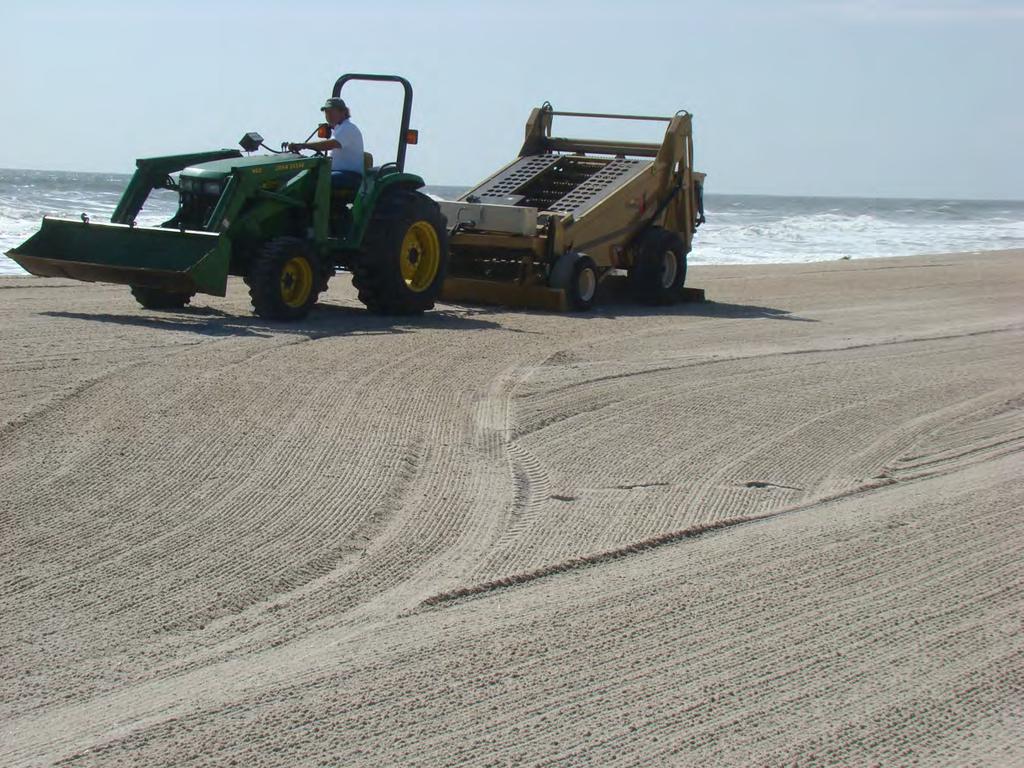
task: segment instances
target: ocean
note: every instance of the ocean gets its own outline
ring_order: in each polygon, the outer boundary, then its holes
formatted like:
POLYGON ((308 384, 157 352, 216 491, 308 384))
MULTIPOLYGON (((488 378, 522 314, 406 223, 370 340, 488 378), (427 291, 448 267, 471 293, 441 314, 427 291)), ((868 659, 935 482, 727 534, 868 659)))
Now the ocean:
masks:
MULTIPOLYGON (((709 194, 705 195, 707 223, 699 229, 690 259, 691 264, 745 264, 823 261, 927 253, 989 250, 1024 247, 1024 201, 989 201, 799 197, 709 194)), ((84 212, 96 221, 109 218, 130 176, 122 174, 84 173, 0 169, 0 254, 20 243, 36 230, 43 214, 76 217, 84 212)), ((173 215, 177 197, 171 192, 154 193, 139 219, 139 224, 157 224, 173 215)), ((445 199, 459 196, 464 187, 427 187, 427 191, 445 199)), ((0 255, 0 274, 25 274, 12 260, 0 255)))

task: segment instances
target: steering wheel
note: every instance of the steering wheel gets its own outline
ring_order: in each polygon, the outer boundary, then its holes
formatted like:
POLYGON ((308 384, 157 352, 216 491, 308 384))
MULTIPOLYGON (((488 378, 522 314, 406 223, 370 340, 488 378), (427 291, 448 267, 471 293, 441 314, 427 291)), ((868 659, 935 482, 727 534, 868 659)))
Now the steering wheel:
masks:
MULTIPOLYGON (((289 150, 288 146, 289 142, 282 142, 282 152, 290 152, 298 155, 301 157, 305 157, 300 150, 289 150)), ((306 138, 304 143, 310 141, 313 137, 317 135, 320 129, 320 125, 306 138)), ((326 152, 323 150, 314 150, 314 156, 326 156, 326 152)))

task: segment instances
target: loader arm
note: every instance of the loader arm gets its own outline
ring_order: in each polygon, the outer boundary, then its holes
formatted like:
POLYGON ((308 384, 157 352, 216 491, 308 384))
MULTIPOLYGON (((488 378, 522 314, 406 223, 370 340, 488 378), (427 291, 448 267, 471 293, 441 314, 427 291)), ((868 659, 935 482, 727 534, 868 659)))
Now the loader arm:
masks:
POLYGON ((233 149, 223 149, 204 152, 142 159, 136 161, 137 168, 111 217, 111 223, 132 224, 154 189, 174 189, 169 183, 170 175, 187 167, 206 162, 243 156, 240 151, 233 149))

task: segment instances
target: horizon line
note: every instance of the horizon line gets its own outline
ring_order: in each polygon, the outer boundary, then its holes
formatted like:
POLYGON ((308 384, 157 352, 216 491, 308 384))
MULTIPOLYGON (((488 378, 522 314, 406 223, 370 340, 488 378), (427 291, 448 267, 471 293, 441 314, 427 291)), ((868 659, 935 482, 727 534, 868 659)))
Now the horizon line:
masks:
MULTIPOLYGON (((874 194, 843 194, 833 193, 819 194, 776 192, 728 192, 707 190, 706 194, 712 196, 799 198, 832 199, 885 200, 975 202, 1012 203, 1024 203, 1024 198, 935 196, 917 196, 892 193, 874 194)), ((79 170, 15 167, 0 167, 0 172, 10 171, 23 172, 104 175, 131 176, 133 172, 101 170, 79 170)), ((473 189, 479 182, 471 184, 446 184, 426 183, 424 187, 473 189)))

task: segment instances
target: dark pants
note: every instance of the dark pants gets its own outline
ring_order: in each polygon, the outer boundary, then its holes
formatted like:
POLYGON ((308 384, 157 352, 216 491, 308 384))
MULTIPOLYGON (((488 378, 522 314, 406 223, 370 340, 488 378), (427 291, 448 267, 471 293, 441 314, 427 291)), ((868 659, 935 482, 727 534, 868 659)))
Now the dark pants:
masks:
POLYGON ((362 174, 352 171, 332 171, 331 176, 331 183, 332 189, 336 189, 358 190, 362 182, 362 174))

